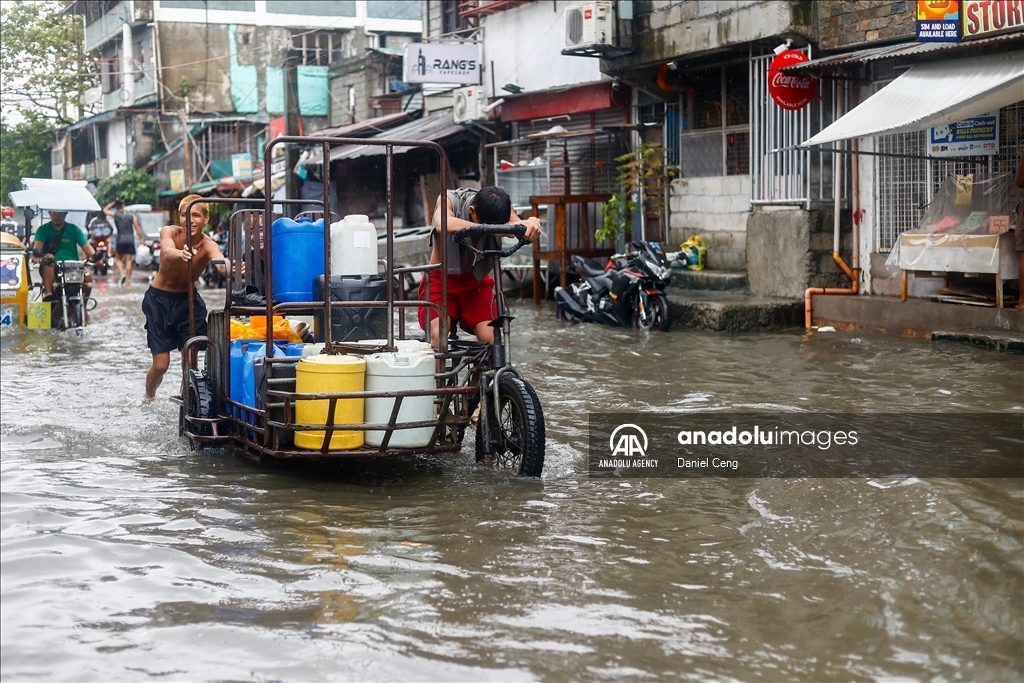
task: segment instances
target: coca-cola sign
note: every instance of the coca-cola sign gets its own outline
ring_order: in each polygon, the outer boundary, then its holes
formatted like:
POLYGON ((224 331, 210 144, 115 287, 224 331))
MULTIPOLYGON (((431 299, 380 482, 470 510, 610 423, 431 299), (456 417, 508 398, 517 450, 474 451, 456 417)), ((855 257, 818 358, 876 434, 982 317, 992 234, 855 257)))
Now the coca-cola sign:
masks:
POLYGON ((778 71, 781 68, 810 60, 804 53, 796 50, 788 50, 778 55, 770 64, 768 87, 770 96, 781 107, 788 110, 798 110, 809 104, 816 92, 816 83, 815 79, 795 74, 788 74, 778 71))

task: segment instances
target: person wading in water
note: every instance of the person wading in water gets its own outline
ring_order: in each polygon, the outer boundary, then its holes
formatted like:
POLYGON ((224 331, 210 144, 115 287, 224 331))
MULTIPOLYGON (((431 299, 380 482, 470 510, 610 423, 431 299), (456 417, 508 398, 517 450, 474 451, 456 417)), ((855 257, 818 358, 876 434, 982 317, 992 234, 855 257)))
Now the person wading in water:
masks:
MULTIPOLYGON (((215 241, 204 235, 203 229, 210 219, 207 203, 198 202, 190 209, 192 247, 191 252, 187 247, 185 211, 190 201, 202 198, 193 194, 182 199, 179 205, 179 226, 166 226, 161 229, 161 254, 158 272, 144 297, 142 308, 146 318, 147 342, 153 357, 152 364, 147 373, 144 402, 152 401, 169 365, 171 349, 181 350, 190 336, 189 303, 188 298, 189 276, 188 265, 191 261, 192 285, 204 271, 211 260, 224 257, 215 241)), ((205 336, 207 332, 207 308, 197 289, 193 289, 195 332, 196 336, 205 336)), ((217 264, 218 271, 226 275, 225 264, 217 264)))

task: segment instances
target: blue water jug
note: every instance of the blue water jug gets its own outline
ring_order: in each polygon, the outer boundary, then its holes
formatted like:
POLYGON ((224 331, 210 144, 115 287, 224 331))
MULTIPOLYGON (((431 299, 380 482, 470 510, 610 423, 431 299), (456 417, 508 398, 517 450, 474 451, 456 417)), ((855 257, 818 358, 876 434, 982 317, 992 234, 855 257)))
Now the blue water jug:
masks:
POLYGON ((301 343, 290 343, 282 347, 286 356, 303 356, 303 351, 307 344, 301 343))
MULTIPOLYGON (((245 348, 242 366, 242 393, 240 403, 250 407, 257 407, 255 388, 256 384, 255 361, 258 356, 265 356, 265 343, 259 342, 248 342, 245 348)), ((274 357, 285 356, 284 352, 275 345, 274 350, 274 357)))
POLYGON ((271 228, 271 247, 273 251, 273 298, 282 302, 300 302, 313 301, 313 278, 324 274, 324 223, 323 219, 314 222, 305 217, 293 220, 285 216, 274 221, 271 228))
POLYGON ((255 343, 249 340, 233 340, 231 343, 230 356, 230 399, 237 402, 242 402, 243 396, 243 375, 244 355, 247 345, 255 343))

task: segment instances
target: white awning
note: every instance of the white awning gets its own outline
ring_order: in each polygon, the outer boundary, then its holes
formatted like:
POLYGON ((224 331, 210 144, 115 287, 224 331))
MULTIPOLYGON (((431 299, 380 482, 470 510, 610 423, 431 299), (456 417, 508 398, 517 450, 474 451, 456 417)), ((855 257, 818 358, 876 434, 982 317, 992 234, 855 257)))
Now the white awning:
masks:
POLYGON ((802 143, 803 147, 859 137, 925 129, 967 119, 1024 100, 1024 50, 967 59, 931 62, 916 65, 816 135, 802 143))
POLYGON ((100 211, 101 208, 86 186, 86 181, 79 181, 31 178, 22 178, 22 183, 26 189, 9 193, 12 201, 18 207, 35 207, 41 210, 65 212, 77 212, 100 211))

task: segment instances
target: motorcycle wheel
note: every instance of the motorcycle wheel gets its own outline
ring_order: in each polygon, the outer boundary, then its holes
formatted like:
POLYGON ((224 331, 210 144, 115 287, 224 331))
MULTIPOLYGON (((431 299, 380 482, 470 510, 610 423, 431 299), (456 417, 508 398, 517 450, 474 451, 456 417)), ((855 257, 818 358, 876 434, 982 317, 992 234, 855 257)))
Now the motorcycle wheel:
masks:
POLYGON ((84 308, 80 301, 69 301, 68 306, 68 324, 69 328, 81 328, 85 326, 84 315, 84 308))
MULTIPOLYGON (((214 398, 208 378, 201 372, 197 370, 190 370, 186 378, 186 392, 183 405, 179 415, 179 433, 185 436, 187 424, 186 416, 198 418, 209 418, 216 417, 213 413, 214 398)), ((212 429, 209 424, 201 423, 191 423, 192 433, 198 436, 212 436, 212 429)), ((193 452, 209 448, 210 444, 198 442, 194 437, 188 437, 189 447, 193 452)))
POLYGON ((651 331, 668 331, 670 324, 670 318, 667 299, 664 294, 650 295, 644 291, 640 291, 633 304, 632 324, 633 328, 651 331))
MULTIPOLYGON (((545 427, 541 405, 533 388, 526 382, 510 374, 503 374, 499 380, 499 404, 493 414, 487 416, 494 445, 492 456, 495 467, 512 471, 521 476, 541 477, 544 462, 545 442, 545 427)), ((481 431, 478 427, 476 443, 478 461, 482 461, 484 457, 481 431)))

